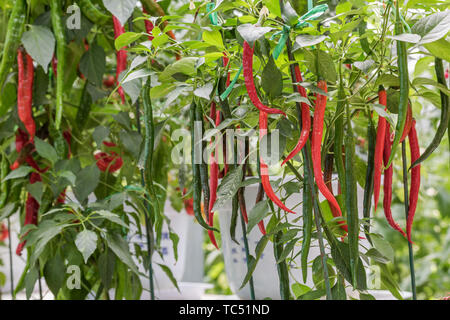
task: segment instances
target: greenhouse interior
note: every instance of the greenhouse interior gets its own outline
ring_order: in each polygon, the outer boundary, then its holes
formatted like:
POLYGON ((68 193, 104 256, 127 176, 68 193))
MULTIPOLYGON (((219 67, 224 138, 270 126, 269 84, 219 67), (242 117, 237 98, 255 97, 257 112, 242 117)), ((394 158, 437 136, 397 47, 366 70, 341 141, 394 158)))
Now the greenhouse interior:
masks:
MULTIPOLYGON (((264 301, 246 307, 226 308, 225 314, 269 314, 270 300, 450 300, 450 1, 444 0, 0 0, 0 300, 132 300, 211 301, 264 301)), ((184 305, 173 312, 202 315, 202 310, 184 305)))

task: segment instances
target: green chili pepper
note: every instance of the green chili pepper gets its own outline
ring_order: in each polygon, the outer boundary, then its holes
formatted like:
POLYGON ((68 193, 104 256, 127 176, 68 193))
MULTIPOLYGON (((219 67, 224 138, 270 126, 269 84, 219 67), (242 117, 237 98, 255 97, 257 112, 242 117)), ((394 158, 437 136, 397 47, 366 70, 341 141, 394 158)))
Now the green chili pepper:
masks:
POLYGON ((362 38, 362 36, 365 32, 366 30, 367 24, 364 20, 359 24, 358 29, 358 30, 360 38, 359 40, 360 40, 361 47, 363 50, 368 56, 371 55, 372 51, 371 49, 368 41, 367 38, 362 38))
POLYGON ((8 199, 9 185, 9 180, 5 181, 2 180, 7 176, 9 167, 8 165, 8 161, 4 153, 1 154, 0 173, 0 177, 1 181, 0 190, 1 194, 0 195, 0 209, 4 207, 8 199))
POLYGON ((355 146, 353 132, 351 125, 351 120, 349 106, 346 104, 347 116, 347 130, 345 140, 345 147, 346 151, 345 162, 346 184, 346 195, 345 195, 347 215, 348 234, 350 257, 350 266, 352 277, 353 286, 356 287, 356 278, 358 267, 358 262, 359 254, 358 249, 359 243, 358 239, 359 227, 357 199, 357 189, 356 178, 354 172, 355 146))
MULTIPOLYGON (((288 267, 285 259, 277 263, 277 269, 280 282, 280 294, 282 300, 289 300, 290 296, 289 280, 288 267)), ((280 240, 283 234, 282 231, 280 231, 274 235, 274 253, 275 259, 277 262, 280 258, 283 251, 283 245, 280 240)))
MULTIPOLYGON (((408 104, 409 86, 408 64, 407 55, 406 43, 398 40, 397 43, 398 68, 399 72, 400 88, 400 92, 398 112, 398 117, 397 124, 395 130, 395 136, 394 141, 392 145, 392 150, 388 162, 385 167, 389 167, 391 163, 395 156, 395 152, 399 144, 405 128, 407 117, 408 104)), ((395 34, 398 35, 403 33, 403 28, 402 23, 400 17, 399 2, 397 1, 396 11, 396 15, 395 34)))
MULTIPOLYGON (((374 165, 375 149, 376 131, 370 114, 368 114, 369 121, 368 132, 368 160, 366 174, 365 186, 364 190, 363 211, 363 215, 365 219, 369 220, 372 202, 372 198, 374 187, 374 165)), ((370 227, 370 221, 366 221, 364 224, 364 228, 366 236, 370 242, 370 235, 369 237, 370 227)))
MULTIPOLYGON (((6 36, 3 48, 3 53, 1 62, 0 67, 0 93, 2 92, 4 83, 7 77, 9 71, 13 64, 16 59, 17 54, 17 50, 20 44, 22 35, 24 28, 26 16, 26 10, 27 6, 25 0, 16 0, 8 23, 6 36)), ((0 105, 0 116, 2 116, 6 113, 5 106, 0 105)))
POLYGON ((151 80, 149 76, 143 89, 143 100, 144 114, 145 134, 144 153, 142 166, 144 169, 144 180, 147 191, 148 190, 152 205, 154 215, 150 217, 154 223, 157 242, 160 240, 162 231, 163 220, 164 220, 160 209, 159 200, 155 191, 154 186, 152 167, 153 163, 154 143, 154 137, 155 133, 154 129, 153 112, 150 95, 151 84, 151 80))
POLYGON ((313 225, 312 206, 311 188, 309 182, 308 177, 308 173, 306 169, 304 173, 303 188, 303 202, 302 206, 303 216, 303 239, 301 253, 301 267, 302 271, 303 281, 306 282, 307 278, 308 268, 307 264, 308 262, 308 258, 311 241, 313 225))
MULTIPOLYGON (((205 207, 209 207, 210 195, 210 191, 208 177, 208 165, 203 160, 203 156, 202 159, 200 166, 200 176, 202 188, 205 207)), ((201 136, 203 135, 204 129, 203 119, 202 108, 200 104, 196 104, 196 111, 195 120, 200 122, 201 124, 201 136)), ((202 150, 206 150, 206 141, 202 140, 202 150)), ((207 219, 208 221, 208 215, 206 215, 207 219)))
POLYGON ((88 120, 91 109, 92 101, 91 95, 89 93, 87 89, 88 82, 86 81, 83 87, 79 106, 77 110, 76 119, 76 121, 75 121, 79 131, 80 132, 83 130, 88 120))
POLYGON ((335 122, 334 150, 335 159, 338 176, 340 185, 343 192, 345 194, 346 187, 345 178, 345 170, 343 158, 342 153, 342 148, 344 141, 344 128, 345 98, 345 92, 341 81, 339 88, 338 95, 338 99, 336 113, 337 116, 335 122))
POLYGON ((200 225, 204 228, 209 230, 218 231, 218 230, 209 226, 204 220, 202 216, 201 205, 201 200, 202 192, 200 172, 200 164, 196 164, 195 149, 195 131, 196 109, 197 107, 195 101, 193 101, 190 107, 190 122, 191 144, 191 159, 192 163, 193 183, 193 207, 194 215, 200 225))
POLYGON ((98 25, 104 25, 111 22, 111 16, 104 13, 95 6, 92 4, 90 0, 78 0, 79 5, 83 13, 89 20, 98 25))
MULTIPOLYGON (((450 120, 449 103, 449 98, 447 94, 441 91, 440 90, 441 102, 441 117, 439 125, 435 135, 431 143, 421 155, 410 167, 413 168, 427 159, 435 150, 440 144, 442 139, 445 134, 448 125, 450 120)), ((442 59, 435 57, 435 69, 437 77, 438 82, 446 88, 447 86, 444 71, 442 59)))
POLYGON ((67 158, 68 148, 67 142, 66 141, 61 131, 61 130, 56 129, 56 128, 53 122, 49 126, 49 132, 51 139, 52 137, 54 147, 59 159, 63 159, 67 158))
POLYGON ((56 41, 56 56, 58 60, 57 65, 56 90, 56 107, 55 126, 58 131, 60 127, 63 109, 63 95, 65 63, 65 55, 66 39, 62 19, 61 0, 51 0, 50 3, 51 13, 51 17, 53 29, 56 41))

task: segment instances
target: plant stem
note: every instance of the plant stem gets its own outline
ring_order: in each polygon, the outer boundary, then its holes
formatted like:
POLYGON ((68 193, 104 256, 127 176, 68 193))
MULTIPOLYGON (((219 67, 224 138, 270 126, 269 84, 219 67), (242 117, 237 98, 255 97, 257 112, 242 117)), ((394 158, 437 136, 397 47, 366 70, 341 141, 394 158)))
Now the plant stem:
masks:
POLYGON ((13 267, 13 259, 12 252, 11 233, 10 219, 8 216, 7 220, 8 236, 8 243, 9 257, 10 277, 10 288, 13 301, 14 300, 15 300, 14 290, 14 286, 13 267))
MULTIPOLYGON (((243 235, 243 239, 245 250, 247 268, 249 271, 250 266, 249 265, 249 249, 247 235, 246 227, 242 210, 240 210, 241 214, 240 213, 241 226, 243 235)), ((251 300, 255 300, 255 294, 254 287, 253 276, 251 276, 249 282, 250 296, 251 300)))
MULTIPOLYGON (((151 300, 155 300, 154 287, 153 271, 152 260, 153 251, 152 240, 152 224, 148 214, 150 211, 150 207, 149 200, 147 195, 145 195, 145 200, 146 204, 145 206, 146 210, 144 211, 145 217, 146 238, 149 261, 149 285, 151 300)), ((140 106, 139 101, 136 101, 136 124, 138 133, 141 133, 140 116, 140 106)), ((141 184, 144 188, 145 186, 144 173, 144 169, 140 169, 141 180, 141 184)))
MULTIPOLYGON (((402 152, 403 170, 403 174, 404 196, 404 203, 406 220, 408 220, 409 209, 408 196, 408 170, 406 156, 406 144, 404 140, 402 143, 402 152)), ((414 259, 412 247, 412 244, 408 241, 409 260, 409 264, 411 280, 411 285, 413 296, 413 300, 417 300, 416 285, 415 280, 414 259)))

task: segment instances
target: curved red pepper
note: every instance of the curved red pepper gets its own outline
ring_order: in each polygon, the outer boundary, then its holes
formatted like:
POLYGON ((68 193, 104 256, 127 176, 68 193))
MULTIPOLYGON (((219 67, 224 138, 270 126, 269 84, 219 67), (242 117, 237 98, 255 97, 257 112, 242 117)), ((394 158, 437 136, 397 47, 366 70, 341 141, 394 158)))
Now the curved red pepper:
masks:
MULTIPOLYGON (((273 202, 279 207, 285 211, 292 213, 296 213, 295 212, 286 207, 279 198, 275 194, 270 183, 268 166, 264 161, 262 155, 260 155, 260 168, 261 182, 263 186, 265 192, 269 199, 273 202)), ((259 116, 259 123, 260 127, 259 132, 259 140, 260 142, 267 133, 268 121, 268 116, 266 112, 260 111, 259 116)))
MULTIPOLYGON (((411 235, 413 222, 418 200, 420 187, 420 164, 411 169, 411 181, 409 205, 408 215, 407 222, 407 232, 408 242, 412 243, 411 235)), ((414 163, 420 156, 420 149, 418 141, 417 133, 415 127, 415 119, 412 123, 411 129, 408 135, 411 152, 411 163, 414 163)))
MULTIPOLYGON (((299 139, 297 144, 295 147, 282 163, 282 166, 300 152, 305 145, 309 137, 311 126, 311 122, 309 105, 303 102, 302 101, 301 105, 302 127, 299 139)), ((294 66, 296 79, 297 82, 301 82, 303 81, 299 67, 296 63, 294 66)), ((307 98, 307 96, 305 88, 297 84, 297 89, 299 93, 300 93, 302 97, 307 98)))
MULTIPOLYGON (((406 237, 406 234, 394 220, 391 212, 392 192, 393 164, 385 170, 384 175, 384 194, 383 205, 385 216, 390 226, 395 230, 396 230, 406 237)), ((388 125, 386 129, 384 148, 383 159, 385 166, 389 159, 391 152, 391 147, 393 140, 391 139, 390 128, 388 125)))
POLYGON ((408 135, 411 129, 413 121, 412 113, 412 109, 410 104, 408 102, 407 115, 406 122, 404 130, 400 140, 400 143, 404 141, 408 135))
MULTIPOLYGON (((374 159, 374 189, 373 193, 374 199, 374 209, 376 212, 379 199, 381 181, 381 176, 383 168, 383 153, 385 140, 387 120, 383 117, 379 116, 377 131, 375 150, 374 159)), ((387 103, 387 97, 385 89, 379 91, 379 103, 386 107, 387 103)))
POLYGON ((253 50, 248 43, 244 40, 243 53, 243 71, 245 83, 250 99, 257 109, 258 108, 262 112, 273 114, 283 114, 286 118, 286 114, 281 110, 273 108, 268 107, 263 104, 258 97, 253 77, 253 50))
POLYGON ((36 129, 34 120, 32 116, 32 104, 33 86, 34 70, 33 61, 30 55, 26 53, 26 67, 24 64, 22 49, 18 49, 18 90, 17 99, 18 115, 20 119, 23 123, 30 136, 30 142, 34 142, 35 131, 36 129))
MULTIPOLYGON (((152 33, 154 26, 151 20, 145 19, 144 22, 146 30, 146 31, 149 35, 149 37, 148 37, 150 41, 154 39, 154 37, 152 33)), ((143 10, 142 8, 143 13, 148 14, 144 7, 143 10)))
POLYGON ((0 242, 2 242, 6 240, 8 238, 9 234, 8 228, 7 228, 5 224, 2 223, 0 226, 0 242))
MULTIPOLYGON (((332 211, 334 217, 338 217, 342 216, 342 212, 338 203, 335 197, 328 189, 323 178, 321 166, 321 147, 323 132, 324 118, 327 100, 327 97, 321 94, 317 94, 315 106, 313 125, 312 140, 311 146, 314 177, 319 190, 328 201, 331 207, 333 207, 337 210, 332 211)), ((327 86, 325 80, 320 80, 318 83, 318 88, 326 92, 327 92, 327 86)), ((348 231, 347 226, 344 221, 338 221, 342 229, 348 231)))
MULTIPOLYGON (((127 54, 126 50, 120 49, 116 54, 117 65, 116 68, 116 82, 118 86, 118 81, 120 73, 125 70, 127 66, 127 54)), ((115 39, 125 32, 125 30, 118 19, 113 15, 114 35, 114 39, 115 39)), ((121 98, 123 105, 125 102, 125 97, 123 88, 119 85, 118 92, 121 98)))

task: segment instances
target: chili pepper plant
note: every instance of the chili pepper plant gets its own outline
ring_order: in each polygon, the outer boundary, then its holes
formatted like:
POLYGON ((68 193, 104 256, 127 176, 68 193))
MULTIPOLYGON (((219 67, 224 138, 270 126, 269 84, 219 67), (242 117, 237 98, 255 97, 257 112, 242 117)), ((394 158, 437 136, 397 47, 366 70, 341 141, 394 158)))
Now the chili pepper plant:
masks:
POLYGON ((421 184, 428 157, 440 151, 450 122, 448 78, 450 14, 448 1, 330 0, 324 1, 242 0, 238 1, 120 0, 8 0, 1 3, 0 122, 1 180, 0 221, 19 216, 20 234, 8 234, 21 240, 19 246, 9 250, 27 260, 21 278, 13 280, 12 297, 24 291, 28 298, 45 284, 56 299, 139 299, 145 290, 155 299, 155 268, 160 268, 178 289, 170 265, 154 263, 154 256, 163 256, 161 244, 163 226, 168 226, 175 256, 180 236, 173 232, 164 210, 166 202, 179 211, 184 207, 204 229, 215 250, 222 250, 221 234, 227 233, 244 248, 247 264, 242 286, 249 284, 251 297, 255 298, 253 274, 268 242, 273 243, 281 299, 349 299, 349 292, 357 292, 356 299, 375 299, 370 289, 387 289, 396 299, 404 299, 396 278, 391 274, 398 242, 408 247, 408 286, 412 299, 417 299, 414 254, 424 246, 414 229, 414 218, 422 215, 427 206, 421 204, 421 184), (437 123, 427 128, 420 126, 426 105, 439 114, 437 123), (228 203, 231 209, 229 231, 219 227, 217 215, 223 214, 228 203), (247 233, 257 225, 261 236, 255 248, 248 244, 247 233), (259 186, 256 200, 245 197, 245 187, 259 186), (397 233, 386 238, 376 227, 380 223, 397 233), (392 212, 392 202, 401 203, 404 213, 400 216, 392 212), (135 232, 144 238, 144 247, 130 241, 135 232), (379 287, 369 284, 375 266, 379 287), (309 254, 312 246, 319 246, 320 254, 314 258, 309 254), (73 267, 77 267, 80 283, 74 283, 73 267), (431 138, 422 139, 423 130, 433 131, 431 138), (312 274, 313 286, 306 286, 306 279, 312 274), (242 239, 236 236, 237 224, 243 232, 242 239), (401 197, 394 190, 399 183, 402 187, 401 197), (295 207, 285 204, 295 198, 295 207))

